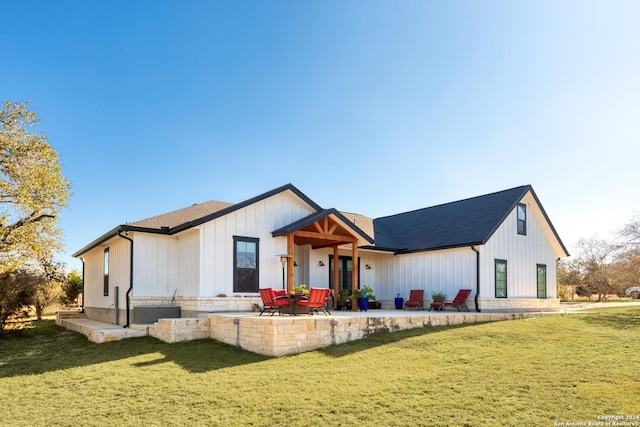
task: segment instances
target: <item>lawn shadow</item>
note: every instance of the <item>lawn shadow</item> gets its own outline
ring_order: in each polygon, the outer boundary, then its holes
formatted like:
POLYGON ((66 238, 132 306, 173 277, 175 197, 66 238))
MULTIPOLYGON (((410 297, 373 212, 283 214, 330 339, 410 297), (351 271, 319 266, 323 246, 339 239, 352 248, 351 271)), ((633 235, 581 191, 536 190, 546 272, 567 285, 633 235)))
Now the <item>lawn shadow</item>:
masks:
POLYGON ((361 339, 322 348, 317 350, 328 356, 338 358, 346 356, 362 351, 368 350, 377 347, 400 342, 411 338, 440 333, 440 332, 465 328, 481 325, 483 323, 465 323, 464 324, 433 326, 427 326, 395 331, 373 333, 361 339))
POLYGON ((583 317, 584 322, 590 325, 621 330, 640 328, 640 309, 637 307, 622 307, 618 308, 605 308, 599 309, 599 315, 585 316, 583 317))
POLYGON ((84 367, 157 353, 163 356, 152 361, 144 362, 132 361, 133 365, 142 368, 153 365, 172 362, 193 373, 205 372, 242 365, 261 362, 271 358, 243 350, 214 340, 207 339, 169 344, 152 337, 129 338, 124 340, 98 344, 88 341, 85 336, 55 325, 54 320, 42 320, 23 330, 18 334, 13 334, 0 340, 0 378, 27 375, 35 375, 53 371, 84 367))

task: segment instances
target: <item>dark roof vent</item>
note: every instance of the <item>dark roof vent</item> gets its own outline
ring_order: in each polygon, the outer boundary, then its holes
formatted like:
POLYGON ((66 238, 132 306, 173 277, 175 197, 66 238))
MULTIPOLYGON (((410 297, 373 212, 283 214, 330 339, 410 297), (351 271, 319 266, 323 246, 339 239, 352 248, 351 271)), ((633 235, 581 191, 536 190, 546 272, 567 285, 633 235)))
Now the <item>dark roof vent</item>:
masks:
POLYGON ((168 232, 170 228, 171 227, 166 226, 162 226, 159 228, 163 231, 167 231, 168 232))

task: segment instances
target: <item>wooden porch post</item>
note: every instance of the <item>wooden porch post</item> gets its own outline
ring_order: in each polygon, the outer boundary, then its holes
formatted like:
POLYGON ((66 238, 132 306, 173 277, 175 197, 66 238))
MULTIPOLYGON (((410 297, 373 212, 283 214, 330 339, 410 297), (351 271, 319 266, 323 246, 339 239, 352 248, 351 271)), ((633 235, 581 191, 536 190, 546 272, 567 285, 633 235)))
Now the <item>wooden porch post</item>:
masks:
MULTIPOLYGON (((357 240, 352 243, 352 295, 354 290, 358 288, 358 255, 357 240)), ((357 298, 352 298, 352 311, 358 311, 357 298)))
POLYGON ((333 267, 334 269, 333 274, 333 278, 334 290, 333 288, 334 296, 334 309, 337 310, 338 301, 340 288, 338 264, 339 258, 338 246, 333 246, 333 267))
POLYGON ((293 291, 292 287, 294 286, 293 281, 294 283, 294 235, 290 233, 287 237, 287 252, 288 256, 287 263, 287 287, 288 293, 292 293, 293 291))

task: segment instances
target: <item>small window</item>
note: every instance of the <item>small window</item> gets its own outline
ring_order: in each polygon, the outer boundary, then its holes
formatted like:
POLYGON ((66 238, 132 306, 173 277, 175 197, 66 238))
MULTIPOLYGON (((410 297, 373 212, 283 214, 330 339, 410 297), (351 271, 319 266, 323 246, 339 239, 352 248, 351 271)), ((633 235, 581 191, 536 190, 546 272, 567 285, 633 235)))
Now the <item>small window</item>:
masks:
POLYGON ((546 265, 537 264, 537 298, 544 299, 547 297, 546 292, 547 279, 546 278, 546 265))
POLYGON ((507 298, 507 261, 503 260, 495 260, 495 298, 507 298))
POLYGON ((517 207, 517 230, 518 234, 522 235, 526 235, 526 205, 522 204, 518 204, 517 207))
POLYGON ((104 276, 103 283, 103 295, 108 297, 109 293, 109 248, 105 248, 104 250, 103 267, 103 272, 104 276))
POLYGON ((234 292, 256 293, 259 292, 259 276, 258 272, 259 248, 259 239, 255 238, 241 237, 234 236, 234 292))

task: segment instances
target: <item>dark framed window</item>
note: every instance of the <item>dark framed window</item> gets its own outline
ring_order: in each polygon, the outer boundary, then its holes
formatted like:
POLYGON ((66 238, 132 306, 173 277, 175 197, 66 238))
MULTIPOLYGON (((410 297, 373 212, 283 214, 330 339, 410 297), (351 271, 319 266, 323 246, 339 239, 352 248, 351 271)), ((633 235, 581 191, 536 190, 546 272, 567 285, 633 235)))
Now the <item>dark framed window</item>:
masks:
POLYGON ((507 260, 501 260, 495 259, 495 298, 507 298, 507 260))
POLYGON ((259 292, 259 239, 255 238, 234 236, 234 285, 234 292, 238 292, 255 293, 259 292))
POLYGON ((518 234, 522 235, 526 235, 527 233, 526 218, 526 205, 522 204, 518 204, 517 207, 517 230, 518 234))
POLYGON ((103 295, 108 297, 109 293, 109 248, 105 248, 104 250, 103 259, 103 295))
MULTIPOLYGON (((339 285, 338 289, 345 289, 352 290, 352 277, 353 264, 352 257, 348 256, 340 256, 337 264, 339 272, 338 276, 339 278, 339 285)), ((333 255, 329 255, 329 267, 328 271, 329 275, 329 288, 334 289, 334 272, 335 264, 333 255)), ((360 281, 360 257, 358 257, 358 281, 360 281)), ((360 288, 360 283, 358 283, 356 288, 360 288)))
POLYGON ((544 299, 547 297, 546 286, 547 286, 546 269, 546 265, 541 264, 537 264, 537 298, 544 299))

